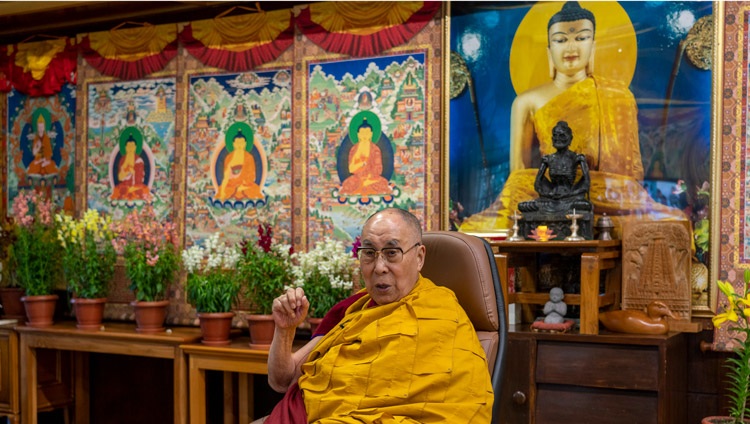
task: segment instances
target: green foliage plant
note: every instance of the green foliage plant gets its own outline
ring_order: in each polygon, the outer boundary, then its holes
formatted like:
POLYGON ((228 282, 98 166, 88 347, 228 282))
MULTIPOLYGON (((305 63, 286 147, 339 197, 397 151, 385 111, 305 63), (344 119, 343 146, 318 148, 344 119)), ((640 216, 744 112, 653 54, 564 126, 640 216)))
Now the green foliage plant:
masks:
POLYGON ((158 301, 166 299, 168 289, 174 279, 179 266, 179 257, 175 246, 176 238, 175 224, 171 222, 163 222, 157 218, 152 207, 144 206, 140 211, 135 210, 128 214, 124 220, 114 224, 116 251, 124 256, 126 275, 130 282, 129 288, 134 292, 137 301, 158 301))
POLYGON ((75 219, 61 212, 54 216, 57 223, 57 235, 63 250, 62 261, 63 269, 70 292, 80 298, 90 299, 103 298, 107 296, 109 285, 114 275, 117 256, 112 240, 114 239, 110 218, 99 214, 96 209, 88 209, 82 219, 75 219))
POLYGON ((717 327, 726 322, 730 322, 729 330, 733 337, 735 344, 733 351, 736 356, 727 358, 726 366, 728 370, 727 374, 729 382, 730 415, 733 419, 732 423, 739 424, 745 422, 745 417, 750 415, 748 411, 748 398, 750 394, 750 325, 750 292, 748 288, 750 284, 750 270, 745 270, 743 278, 744 282, 744 293, 740 294, 736 293, 730 282, 718 281, 719 290, 726 295, 728 303, 720 314, 714 315, 713 322, 717 327))
POLYGON ((292 255, 293 264, 292 273, 294 277, 294 285, 303 288, 306 296, 310 302, 309 316, 313 318, 321 318, 337 303, 352 295, 353 288, 353 279, 357 261, 353 255, 347 252, 343 242, 326 238, 316 244, 314 248, 306 252, 300 252, 292 255))
POLYGON ((209 313, 230 312, 238 297, 240 289, 239 274, 236 267, 241 257, 239 249, 225 242, 220 242, 219 233, 215 233, 205 241, 203 246, 196 244, 182 251, 182 262, 187 275, 187 299, 196 308, 199 313, 209 313))
POLYGON ((244 293, 248 301, 254 305, 253 313, 264 315, 272 314, 273 299, 282 294, 285 288, 290 286, 292 279, 291 272, 290 245, 273 244, 271 225, 258 225, 259 237, 256 244, 246 239, 242 245, 242 258, 239 265, 240 273, 245 289, 244 293))
POLYGON ((12 213, 15 225, 15 239, 12 245, 10 256, 18 283, 24 289, 27 296, 48 295, 52 293, 56 280, 59 276, 59 268, 60 246, 57 239, 53 217, 53 205, 51 200, 34 191, 21 191, 14 200, 12 213))

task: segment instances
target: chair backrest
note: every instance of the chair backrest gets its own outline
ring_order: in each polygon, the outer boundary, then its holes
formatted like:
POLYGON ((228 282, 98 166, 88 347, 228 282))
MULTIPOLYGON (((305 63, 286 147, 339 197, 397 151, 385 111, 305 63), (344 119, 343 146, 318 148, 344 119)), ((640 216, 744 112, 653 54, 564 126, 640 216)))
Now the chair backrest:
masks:
POLYGON ((507 329, 504 299, 496 264, 491 247, 486 241, 478 237, 462 233, 449 231, 431 231, 423 233, 423 243, 426 247, 425 263, 421 273, 435 283, 450 288, 456 295, 460 304, 466 312, 474 327, 487 356, 495 397, 493 416, 493 422, 498 421, 502 378, 506 347, 507 329))

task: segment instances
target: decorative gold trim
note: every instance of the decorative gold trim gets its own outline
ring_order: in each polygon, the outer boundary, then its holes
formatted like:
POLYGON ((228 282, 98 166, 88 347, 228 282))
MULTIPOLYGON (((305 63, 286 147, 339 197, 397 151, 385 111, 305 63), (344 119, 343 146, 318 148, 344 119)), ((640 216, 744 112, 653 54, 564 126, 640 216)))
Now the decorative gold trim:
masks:
POLYGON ((442 21, 442 35, 443 45, 441 50, 443 61, 442 72, 443 92, 442 97, 441 130, 440 134, 441 138, 440 167, 440 182, 441 186, 440 193, 440 229, 447 231, 450 227, 449 219, 450 207, 450 107, 450 87, 451 83, 450 72, 450 27, 451 1, 444 2, 442 21))
POLYGON ((710 238, 708 300, 707 305, 698 307, 693 306, 693 316, 710 316, 716 313, 717 307, 717 284, 719 272, 721 227, 721 152, 722 140, 721 131, 723 119, 723 104, 722 99, 723 77, 724 14, 724 1, 714 1, 713 6, 714 25, 713 32, 712 96, 711 150, 711 170, 710 179, 711 183, 710 238))

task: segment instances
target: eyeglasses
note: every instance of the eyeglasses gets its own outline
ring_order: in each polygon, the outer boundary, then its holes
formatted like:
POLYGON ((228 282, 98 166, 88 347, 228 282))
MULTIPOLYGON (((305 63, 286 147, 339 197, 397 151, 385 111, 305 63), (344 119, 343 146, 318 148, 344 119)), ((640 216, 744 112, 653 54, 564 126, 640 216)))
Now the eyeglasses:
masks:
POLYGON ((394 264, 400 263, 403 259, 404 254, 405 254, 412 250, 416 247, 422 244, 418 242, 405 251, 399 247, 391 247, 378 250, 371 248, 360 248, 356 251, 360 260, 361 264, 368 265, 374 263, 381 254, 383 258, 387 263, 394 264))

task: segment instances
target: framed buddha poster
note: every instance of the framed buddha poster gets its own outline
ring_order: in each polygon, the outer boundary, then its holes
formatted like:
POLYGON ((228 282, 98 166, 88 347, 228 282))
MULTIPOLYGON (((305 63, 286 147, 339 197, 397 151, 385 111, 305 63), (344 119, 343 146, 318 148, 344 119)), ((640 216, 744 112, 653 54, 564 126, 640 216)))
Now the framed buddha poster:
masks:
POLYGON ((624 225, 637 220, 688 220, 693 242, 693 313, 711 313, 716 291, 709 282, 710 250, 711 147, 713 118, 712 49, 714 3, 706 2, 511 2, 451 3, 450 50, 451 95, 449 129, 449 212, 451 228, 466 232, 509 232, 519 203, 539 197, 534 185, 543 156, 553 153, 552 128, 560 121, 567 121, 574 135, 569 150, 585 156, 590 173, 589 199, 593 204, 595 220, 606 214, 614 223, 614 236, 621 239, 624 225))

